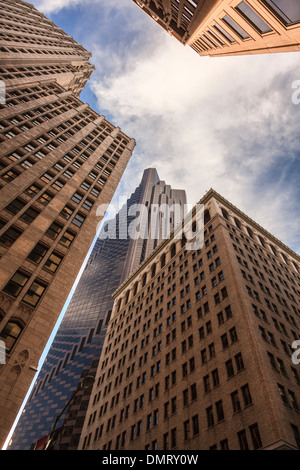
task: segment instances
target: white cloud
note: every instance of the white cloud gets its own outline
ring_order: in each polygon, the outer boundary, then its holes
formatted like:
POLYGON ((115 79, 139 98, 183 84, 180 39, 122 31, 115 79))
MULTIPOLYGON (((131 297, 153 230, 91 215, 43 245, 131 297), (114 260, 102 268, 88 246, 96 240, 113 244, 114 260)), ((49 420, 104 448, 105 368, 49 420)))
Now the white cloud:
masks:
POLYGON ((174 186, 187 189, 189 202, 195 203, 211 186, 255 219, 287 243, 292 240, 290 229, 298 230, 297 222, 285 211, 287 206, 295 208, 295 187, 290 187, 277 175, 276 182, 266 181, 265 186, 256 187, 261 174, 266 176, 278 162, 285 160, 288 167, 298 148, 292 142, 296 127, 289 122, 296 110, 291 101, 291 82, 284 83, 285 89, 281 89, 281 75, 289 73, 297 79, 297 58, 296 54, 266 55, 220 58, 200 58, 190 48, 185 48, 162 32, 160 45, 155 48, 150 60, 147 55, 139 55, 138 60, 132 59, 121 74, 106 76, 104 82, 97 72, 89 85, 97 96, 100 108, 109 112, 124 131, 136 138, 138 145, 125 177, 125 184, 132 185, 132 175, 148 166, 156 166, 161 177, 174 186), (280 83, 276 86, 277 78, 280 83))
POLYGON ((298 155, 299 145, 297 126, 300 107, 292 105, 292 82, 299 79, 298 66, 299 57, 298 53, 213 58, 199 57, 190 47, 184 47, 155 24, 130 0, 80 0, 34 0, 35 4, 44 6, 44 11, 55 12, 63 7, 81 5, 80 42, 93 53, 92 62, 97 66, 88 85, 98 99, 97 110, 137 140, 137 147, 122 180, 118 193, 129 193, 134 190, 144 168, 155 165, 160 176, 173 186, 186 189, 189 202, 195 203, 211 186, 289 245, 299 249, 299 227, 296 216, 297 184, 289 172, 298 155))

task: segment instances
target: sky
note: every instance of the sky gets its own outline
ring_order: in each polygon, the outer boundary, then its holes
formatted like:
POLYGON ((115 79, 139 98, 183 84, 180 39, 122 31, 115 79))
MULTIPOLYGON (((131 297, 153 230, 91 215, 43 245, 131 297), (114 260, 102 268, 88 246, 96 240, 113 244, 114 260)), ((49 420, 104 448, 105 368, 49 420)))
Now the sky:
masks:
MULTIPOLYGON (((120 196, 127 199, 139 183, 144 169, 155 166, 160 177, 174 188, 186 190, 189 204, 195 204, 210 188, 214 189, 297 253, 300 252, 299 202, 300 196, 300 132, 299 128, 300 94, 293 86, 300 85, 300 53, 268 54, 217 58, 201 57, 189 47, 185 47, 161 28, 130 0, 29 0, 32 4, 92 53, 91 61, 96 68, 81 95, 81 99, 136 141, 136 147, 111 204, 117 208, 120 196)), ((39 364, 40 369, 81 274, 79 275, 39 364)))
POLYGON ((135 138, 137 143, 134 153, 115 195, 114 202, 122 195, 128 197, 139 183, 143 170, 148 167, 156 167, 160 177, 176 188, 186 190, 189 204, 195 204, 211 187, 218 192, 296 252, 300 252, 299 215, 300 139, 299 124, 300 104, 293 104, 293 83, 300 79, 300 54, 295 52, 291 53, 213 58, 201 57, 188 46, 184 46, 164 31, 131 0, 30 0, 35 6, 88 50, 92 52, 92 62, 96 68, 80 98, 131 137, 135 138))

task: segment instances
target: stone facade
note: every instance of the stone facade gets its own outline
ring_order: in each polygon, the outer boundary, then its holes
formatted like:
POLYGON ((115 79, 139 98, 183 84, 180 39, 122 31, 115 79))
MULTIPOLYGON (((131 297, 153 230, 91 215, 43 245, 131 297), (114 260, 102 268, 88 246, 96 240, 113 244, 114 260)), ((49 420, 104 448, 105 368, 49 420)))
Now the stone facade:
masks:
POLYGON ((81 438, 79 449, 203 450, 214 449, 300 449, 300 404, 299 400, 300 368, 292 362, 293 342, 300 338, 299 283, 299 256, 217 193, 211 189, 200 201, 204 206, 204 243, 201 249, 187 250, 184 238, 165 240, 156 249, 117 290, 114 295, 115 301, 81 438))
POLYGON ((1 73, 14 74, 2 76, 6 84, 6 103, 0 106, 0 340, 5 342, 7 355, 5 364, 0 365, 0 442, 2 446, 35 374, 42 353, 96 233, 96 228, 101 219, 96 215, 97 205, 110 202, 134 149, 135 141, 79 100, 77 96, 93 69, 88 63, 89 53, 27 3, 16 0, 3 4, 5 29, 1 31, 0 58, 1 73), (82 71, 67 76, 60 68, 63 63, 63 68, 69 64, 82 71), (56 74, 43 76, 46 63, 52 68, 56 64, 56 74), (48 48, 44 47, 44 41, 49 41, 48 48), (53 42, 59 43, 56 50, 53 42))
MULTIPOLYGON (((112 294, 154 247, 154 243, 158 243, 163 239, 160 233, 156 240, 151 236, 133 239, 128 236, 128 227, 136 217, 128 215, 137 205, 143 205, 147 210, 148 231, 150 236, 152 205, 156 203, 160 207, 164 204, 171 206, 176 203, 182 206, 186 203, 185 191, 176 190, 161 180, 154 168, 145 169, 140 183, 113 220, 116 228, 116 237, 101 237, 97 240, 55 337, 11 440, 10 450, 27 450, 34 447, 39 438, 50 433, 56 417, 65 406, 67 400, 77 388, 80 381, 86 375, 95 375, 114 301, 112 294)), ((56 450, 77 450, 91 388, 76 396, 58 424, 62 431, 53 445, 56 450)), ((104 223, 103 234, 106 227, 104 223)))
POLYGON ((184 44, 192 47, 200 56, 219 56, 266 53, 300 51, 300 6, 298 0, 291 0, 287 2, 282 0, 177 0, 132 0, 171 35, 184 44))

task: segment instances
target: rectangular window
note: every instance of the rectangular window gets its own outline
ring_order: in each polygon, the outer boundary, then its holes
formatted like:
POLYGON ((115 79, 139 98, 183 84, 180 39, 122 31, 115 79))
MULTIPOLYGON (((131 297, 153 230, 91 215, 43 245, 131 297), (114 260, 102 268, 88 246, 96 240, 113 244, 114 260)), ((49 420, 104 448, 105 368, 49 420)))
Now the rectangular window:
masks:
POLYGON ((17 271, 4 288, 3 291, 10 295, 14 297, 17 297, 20 292, 25 285, 29 278, 29 276, 19 271, 17 271))
POLYGON ((24 302, 32 306, 32 307, 36 307, 42 296, 47 286, 40 282, 36 281, 34 281, 23 298, 23 302, 24 302))
POLYGON ((70 247, 76 235, 72 233, 68 230, 67 229, 63 235, 60 240, 60 243, 66 247, 70 247))
POLYGON ((53 222, 46 232, 47 235, 54 239, 56 239, 59 234, 63 228, 62 226, 55 222, 53 222))
POLYGON ((11 227, 5 231, 1 236, 0 239, 0 243, 4 244, 5 246, 10 247, 17 239, 21 234, 22 232, 19 230, 13 227, 11 227))
POLYGON ((30 206, 20 217, 21 219, 28 223, 30 223, 39 215, 39 211, 38 211, 30 206))
POLYGON ((60 255, 55 252, 53 252, 49 257, 47 261, 45 262, 44 267, 51 271, 51 272, 55 273, 60 265, 63 259, 63 256, 60 255))
POLYGON ((77 213, 73 219, 72 222, 73 223, 77 226, 80 227, 82 226, 84 222, 86 217, 79 213, 77 213))
POLYGON ((44 193, 38 198, 38 202, 39 202, 44 205, 47 205, 53 198, 53 197, 50 193, 46 192, 44 193))
POLYGON ((230 16, 226 15, 223 18, 224 23, 226 23, 240 38, 244 40, 250 37, 248 35, 230 16))
POLYGON ((300 5, 298 0, 262 0, 265 5, 287 26, 298 23, 300 22, 300 5))
POLYGON ((272 30, 269 26, 245 1, 243 1, 235 7, 238 12, 260 33, 262 34, 270 32, 272 30))
POLYGON ((5 207, 5 209, 14 214, 17 214, 26 204, 27 203, 18 198, 15 199, 5 207))
POLYGON ((249 425, 249 429, 253 445, 254 450, 258 449, 262 447, 262 444, 260 434, 257 423, 256 423, 250 426, 249 425))
POLYGON ((35 247, 29 254, 27 257, 29 260, 39 264, 43 257, 44 257, 48 250, 48 248, 40 243, 38 243, 35 247))
POLYGON ((246 434, 246 432, 245 430, 241 430, 241 431, 237 433, 239 443, 241 451, 242 450, 249 450, 246 434))

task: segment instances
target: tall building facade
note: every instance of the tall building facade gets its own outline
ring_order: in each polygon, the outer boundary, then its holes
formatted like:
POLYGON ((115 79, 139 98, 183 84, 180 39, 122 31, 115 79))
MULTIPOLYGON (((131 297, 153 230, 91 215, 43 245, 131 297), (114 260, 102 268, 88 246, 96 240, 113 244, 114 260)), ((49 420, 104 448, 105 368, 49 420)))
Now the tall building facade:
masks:
POLYGON ((80 442, 79 449, 123 450, 209 450, 300 449, 300 402, 299 398, 300 366, 291 358, 294 351, 293 342, 300 339, 299 283, 300 279, 300 257, 216 192, 210 189, 200 201, 204 206, 204 242, 202 247, 192 251, 182 236, 180 240, 175 230, 169 240, 163 241, 141 265, 123 283, 114 294, 115 301, 103 348, 80 442))
POLYGON ((1 77, 6 85, 6 103, 0 104, 0 341, 6 348, 6 358, 0 366, 0 443, 2 447, 35 374, 40 357, 96 233, 96 228, 100 220, 96 213, 98 204, 109 203, 131 156, 136 142, 77 98, 92 69, 88 62, 90 54, 27 3, 16 0, 2 3, 0 54, 1 77))
POLYGON ((7 88, 20 84, 24 85, 37 81, 41 83, 54 80, 68 91, 72 91, 75 96, 79 96, 95 67, 88 62, 92 54, 87 51, 79 44, 29 3, 19 0, 7 0, 0 5, 1 18, 0 33, 0 78, 5 81, 7 88))
POLYGON ((300 5, 298 0, 176 0, 132 0, 171 35, 178 39, 182 44, 190 46, 201 56, 219 56, 266 53, 300 51, 300 5))
MULTIPOLYGON (((173 189, 160 179, 155 169, 150 168, 144 171, 141 183, 120 210, 110 225, 116 229, 113 237, 103 228, 102 235, 97 241, 57 333, 27 404, 13 436, 10 449, 15 450, 33 448, 37 440, 50 432, 56 416, 62 410, 83 376, 95 375, 114 301, 112 294, 118 287, 145 258, 162 239, 162 213, 155 232, 151 233, 153 214, 150 209, 154 206, 162 207, 164 205, 171 207, 177 203, 183 210, 186 203, 186 192, 173 189), (144 227, 140 226, 144 236, 133 239, 129 235, 129 226, 135 222, 135 209, 140 211, 142 206, 145 210, 143 219, 148 222, 144 227)), ((77 449, 89 399, 90 390, 77 395, 62 419, 59 437, 53 442, 54 448, 72 450, 77 449)), ((170 228, 174 228, 174 216, 171 212, 170 228)))

